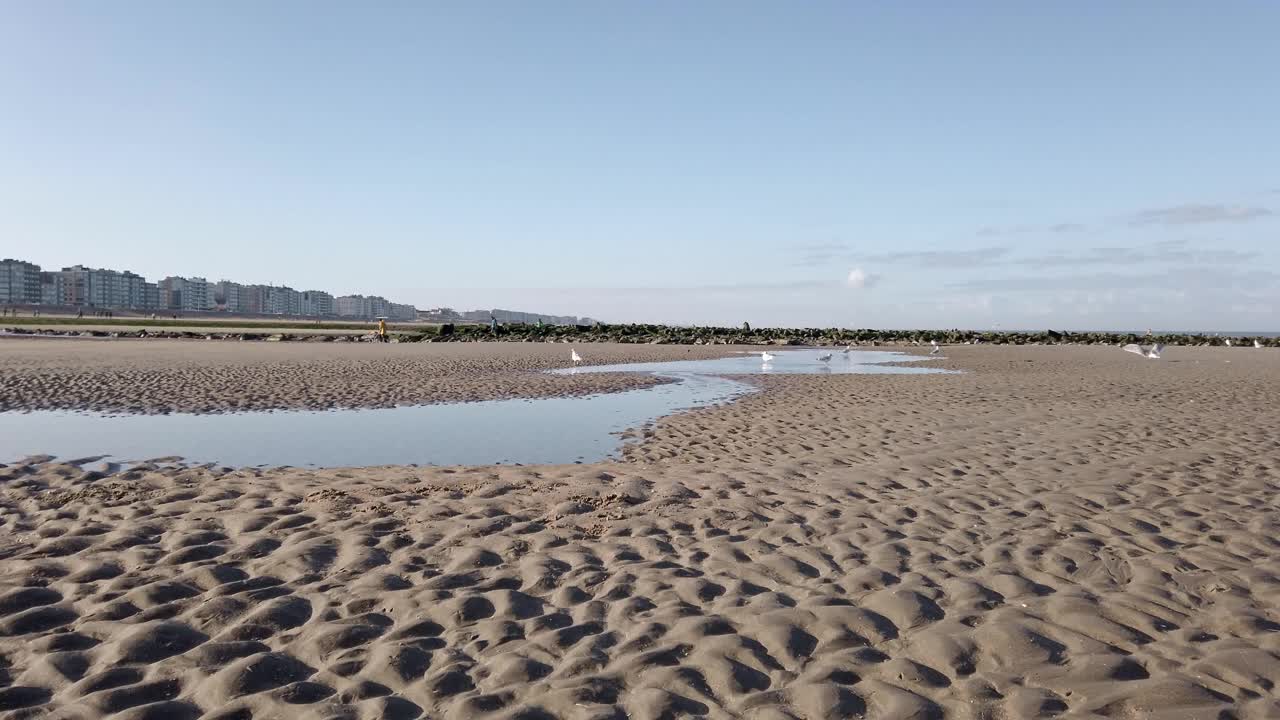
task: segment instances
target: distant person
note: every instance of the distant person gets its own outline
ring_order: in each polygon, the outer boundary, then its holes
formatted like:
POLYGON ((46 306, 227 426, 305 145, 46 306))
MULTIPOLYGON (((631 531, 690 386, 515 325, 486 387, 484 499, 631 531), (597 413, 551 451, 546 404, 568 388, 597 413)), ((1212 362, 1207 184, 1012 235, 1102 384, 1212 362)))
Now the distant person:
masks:
POLYGON ((496 335, 497 333, 497 326, 498 328, 496 317, 491 313, 490 320, 490 324, 491 332, 496 335))
POLYGON ((77 315, 77 319, 82 319, 83 317, 83 310, 78 310, 77 315))
POLYGON ((379 319, 378 328, 378 336, 379 342, 388 342, 387 327, 385 319, 379 319))

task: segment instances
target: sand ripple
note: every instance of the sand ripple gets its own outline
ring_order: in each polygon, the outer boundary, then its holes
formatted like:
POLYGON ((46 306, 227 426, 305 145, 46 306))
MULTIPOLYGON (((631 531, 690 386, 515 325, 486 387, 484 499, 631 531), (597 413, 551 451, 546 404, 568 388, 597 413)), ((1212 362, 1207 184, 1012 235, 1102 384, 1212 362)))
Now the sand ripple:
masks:
POLYGON ((770 391, 732 406, 663 420, 623 464, 563 467, 224 470, 157 463, 126 470, 37 460, 0 469, 0 709, 16 717, 222 718, 764 718, 1277 717, 1280 664, 1280 420, 1275 373, 1260 360, 1221 373, 1195 363, 1131 366, 1093 349, 1065 356, 1006 350, 953 360, 976 371, 966 376, 768 379, 770 391))

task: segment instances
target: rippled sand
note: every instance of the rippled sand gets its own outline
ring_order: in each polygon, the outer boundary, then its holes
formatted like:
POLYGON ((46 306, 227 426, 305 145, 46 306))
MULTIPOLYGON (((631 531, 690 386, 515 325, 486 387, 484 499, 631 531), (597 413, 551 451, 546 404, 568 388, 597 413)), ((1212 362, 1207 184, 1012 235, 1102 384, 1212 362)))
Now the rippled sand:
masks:
MULTIPOLYGON (((537 371, 570 366, 570 345, 539 343, 490 343, 336 344, 152 340, 114 341, 33 339, 0 339, 0 410, 80 409, 137 413, 188 412, 208 413, 253 410, 362 408, 433 403, 583 395, 645 387, 662 381, 649 376, 609 374, 549 375, 537 371)), ((742 348, 604 344, 575 345, 587 365, 717 358, 742 348)))
MULTIPOLYGON (((1280 716, 1280 412, 1280 351, 1172 349, 1157 363, 1110 348, 983 348, 948 348, 944 365, 969 372, 944 376, 796 376, 756 378, 766 391, 731 405, 661 420, 618 464, 558 467, 411 468, 228 470, 157 463, 120 473, 93 463, 32 462, 0 468, 0 708, 21 716, 167 718, 671 718, 941 718, 1264 718, 1280 716)), ((552 360, 494 360, 496 374, 508 365, 552 360)))

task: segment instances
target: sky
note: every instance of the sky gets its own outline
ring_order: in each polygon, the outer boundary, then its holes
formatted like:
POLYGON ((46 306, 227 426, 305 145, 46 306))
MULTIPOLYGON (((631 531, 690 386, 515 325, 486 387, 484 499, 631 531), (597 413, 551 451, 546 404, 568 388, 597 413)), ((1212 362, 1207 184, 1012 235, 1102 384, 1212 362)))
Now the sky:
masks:
POLYGON ((0 253, 56 268, 77 263, 131 270, 155 279, 174 274, 384 296, 421 307, 502 308, 592 316, 606 321, 847 327, 1280 330, 1280 42, 1280 2, 806 2, 370 2, 228 0, 219 2, 17 0, 0 4, 0 253))

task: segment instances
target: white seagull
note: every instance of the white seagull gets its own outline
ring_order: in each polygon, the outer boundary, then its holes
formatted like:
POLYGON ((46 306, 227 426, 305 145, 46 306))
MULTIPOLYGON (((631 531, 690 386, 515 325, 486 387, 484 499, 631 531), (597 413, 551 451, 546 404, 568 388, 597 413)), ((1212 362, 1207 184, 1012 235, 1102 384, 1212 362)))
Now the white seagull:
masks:
POLYGON ((850 354, 852 350, 852 346, 851 345, 847 345, 841 352, 846 355, 850 354))
POLYGON ((1137 344, 1129 344, 1123 347, 1124 351, 1133 353, 1151 359, 1161 359, 1161 353, 1164 346, 1161 344, 1156 344, 1149 347, 1144 347, 1137 344))
POLYGON ((766 351, 760 353, 762 363, 767 363, 773 360, 776 356, 766 351))
POLYGON ((1225 339, 1225 346, 1228 347, 1232 347, 1232 344, 1230 338, 1226 338, 1228 339, 1225 339))
POLYGON ((1259 340, 1255 338, 1254 342, 1254 346, 1256 349, 1260 349, 1263 347, 1259 340))
POLYGON ((827 353, 818 357, 818 360, 825 363, 829 363, 833 357, 831 353, 827 353))
POLYGON ((936 355, 940 353, 940 347, 936 340, 931 340, 932 349, 929 354, 932 355, 936 355))
POLYGON ((577 353, 575 349, 571 348, 571 359, 575 366, 582 361, 582 357, 577 353))

